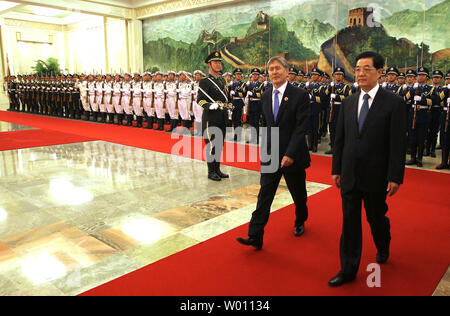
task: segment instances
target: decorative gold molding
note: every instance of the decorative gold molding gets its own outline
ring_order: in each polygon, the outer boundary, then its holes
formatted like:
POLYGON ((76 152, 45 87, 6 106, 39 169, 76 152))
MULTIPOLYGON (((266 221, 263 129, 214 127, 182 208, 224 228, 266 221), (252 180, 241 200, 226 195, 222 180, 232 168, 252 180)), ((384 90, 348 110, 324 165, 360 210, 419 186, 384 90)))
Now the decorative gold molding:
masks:
POLYGON ((194 10, 195 9, 202 9, 207 7, 211 7, 230 4, 235 3, 242 2, 245 0, 176 0, 172 1, 165 1, 167 2, 153 4, 135 9, 135 19, 143 19, 151 17, 164 15, 194 10))
POLYGON ((39 22, 34 22, 15 19, 5 18, 4 20, 6 26, 37 29, 35 28, 46 30, 61 32, 63 31, 63 27, 62 25, 58 25, 39 22))

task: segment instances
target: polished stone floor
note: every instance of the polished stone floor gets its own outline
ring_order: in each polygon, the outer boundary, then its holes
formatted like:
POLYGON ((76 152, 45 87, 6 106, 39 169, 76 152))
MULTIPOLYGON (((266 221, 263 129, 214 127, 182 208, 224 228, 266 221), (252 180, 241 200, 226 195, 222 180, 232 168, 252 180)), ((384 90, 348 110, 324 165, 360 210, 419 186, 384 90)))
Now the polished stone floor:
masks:
POLYGON ((0 132, 8 132, 15 131, 32 130, 36 128, 21 125, 5 122, 0 121, 0 132))
MULTIPOLYGON (((0 152, 0 261, 0 295, 75 295, 151 263, 248 222, 254 209, 259 188, 259 173, 225 166, 223 170, 232 176, 229 180, 218 183, 208 181, 204 175, 206 171, 205 163, 146 150, 99 141, 0 152)), ((276 210, 293 203, 285 184, 282 182, 273 206, 276 210)), ((309 194, 314 194, 330 187, 319 183, 308 183, 309 194)))

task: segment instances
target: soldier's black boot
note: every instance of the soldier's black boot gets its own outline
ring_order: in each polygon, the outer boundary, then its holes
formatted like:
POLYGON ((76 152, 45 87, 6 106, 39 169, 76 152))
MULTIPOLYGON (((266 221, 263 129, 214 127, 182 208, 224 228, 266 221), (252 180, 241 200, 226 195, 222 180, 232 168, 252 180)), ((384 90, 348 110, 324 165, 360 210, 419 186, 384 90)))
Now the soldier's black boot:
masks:
POLYGON ((132 119, 133 119, 132 115, 128 115, 127 113, 126 118, 127 122, 125 126, 132 126, 132 119))
POLYGON ((428 136, 424 147, 424 152, 423 156, 426 157, 430 156, 431 146, 431 140, 428 136))
POLYGON ((174 129, 175 131, 178 124, 178 120, 174 119, 172 120, 171 121, 171 127, 167 130, 166 131, 166 132, 170 132, 169 133, 174 131, 174 129))
POLYGON ((215 163, 213 161, 212 163, 208 163, 208 179, 215 181, 221 181, 221 177, 218 175, 216 173, 215 163))
POLYGON ((147 119, 147 125, 146 129, 153 129, 154 118, 150 116, 148 116, 147 119))
POLYGON ((137 116, 137 126, 138 128, 142 128, 143 126, 143 117, 141 116, 137 116))
POLYGON ((117 114, 117 125, 121 125, 119 126, 123 125, 123 114, 117 114))
POLYGON ((442 144, 442 161, 440 165, 435 168, 439 170, 445 169, 449 169, 450 167, 448 163, 450 147, 449 148, 448 144, 442 144))
POLYGON ((88 121, 90 120, 90 112, 88 111, 84 111, 85 117, 86 118, 83 120, 88 121))
POLYGON ((431 146, 430 155, 432 158, 436 158, 436 152, 435 154, 437 142, 437 137, 432 136, 434 137, 433 138, 431 142, 431 146))
POLYGON ((423 162, 422 164, 424 150, 424 146, 423 144, 418 146, 417 161, 417 167, 423 167, 423 162))
POLYGON ((406 160, 406 165, 413 165, 417 164, 417 145, 413 144, 415 145, 411 145, 411 159, 407 161, 406 160))
POLYGON ((229 175, 227 174, 222 173, 220 169, 220 162, 215 162, 215 173, 222 179, 230 178, 229 177, 229 175))
POLYGON ((101 114, 101 119, 100 123, 104 123, 102 124, 106 123, 106 119, 107 113, 103 112, 101 114))
POLYGON ((93 121, 97 123, 98 121, 98 112, 93 112, 93 121))
POLYGON ((162 119, 158 119, 158 126, 157 130, 160 131, 164 131, 164 124, 165 120, 164 118, 162 119))
POLYGON ((318 151, 319 134, 317 133, 316 132, 313 136, 313 143, 312 152, 315 153, 318 151))

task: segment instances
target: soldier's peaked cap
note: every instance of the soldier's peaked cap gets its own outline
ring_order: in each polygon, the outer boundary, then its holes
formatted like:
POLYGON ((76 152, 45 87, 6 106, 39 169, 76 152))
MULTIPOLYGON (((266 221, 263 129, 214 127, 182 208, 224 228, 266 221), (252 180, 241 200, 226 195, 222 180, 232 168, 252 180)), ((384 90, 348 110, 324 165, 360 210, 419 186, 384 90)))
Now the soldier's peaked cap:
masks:
POLYGON ((210 55, 209 54, 205 60, 206 65, 207 64, 211 62, 212 61, 222 61, 221 53, 217 51, 212 52, 210 55))

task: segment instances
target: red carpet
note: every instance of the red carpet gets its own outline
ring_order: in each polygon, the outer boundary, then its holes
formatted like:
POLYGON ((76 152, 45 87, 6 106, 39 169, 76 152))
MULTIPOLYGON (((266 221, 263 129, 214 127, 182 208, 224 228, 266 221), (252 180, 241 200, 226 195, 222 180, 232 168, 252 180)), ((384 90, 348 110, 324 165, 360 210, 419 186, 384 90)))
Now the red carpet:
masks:
POLYGON ((37 129, 38 130, 30 130, 7 132, 0 132, 0 151, 18 149, 64 144, 81 142, 90 141, 94 140, 94 139, 76 135, 57 132, 53 131, 37 129))
MULTIPOLYGON (((339 192, 334 187, 309 198, 310 216, 304 237, 298 238, 293 237, 293 205, 272 214, 266 232, 264 249, 258 252, 240 245, 234 239, 239 236, 246 236, 248 225, 245 225, 84 293, 84 295, 173 295, 180 296, 203 295, 359 295, 431 295, 450 263, 450 253, 446 250, 450 241, 450 214, 449 175, 432 172, 408 169, 406 173, 406 183, 397 195, 388 201, 392 230, 391 257, 387 264, 382 265, 381 288, 370 288, 366 286, 366 279, 370 272, 366 272, 367 265, 375 261, 376 250, 371 239, 370 230, 363 214, 364 237, 362 262, 357 281, 337 289, 329 288, 327 282, 339 269, 339 241, 342 219, 339 192)), ((0 120, 138 147, 168 153, 177 140, 172 140, 169 134, 154 131, 73 121, 18 113, 0 112, 0 120)), ((313 156, 312 167, 307 172, 307 180, 330 184, 330 157, 313 156)), ((259 171, 259 163, 236 162, 228 161, 227 165, 259 171)), ((180 152, 186 156, 196 158, 192 152, 180 152)))

